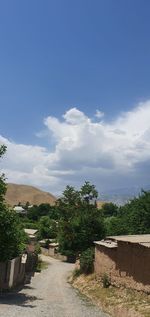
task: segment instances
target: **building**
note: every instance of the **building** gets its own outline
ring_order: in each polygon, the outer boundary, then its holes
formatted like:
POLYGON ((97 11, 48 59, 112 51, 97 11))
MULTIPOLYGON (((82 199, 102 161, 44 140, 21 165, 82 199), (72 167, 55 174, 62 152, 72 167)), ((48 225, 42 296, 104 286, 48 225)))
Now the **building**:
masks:
POLYGON ((21 206, 15 206, 13 209, 15 212, 21 215, 26 215, 27 213, 27 211, 21 206))
POLYGON ((34 253, 37 240, 36 233, 37 235, 38 230, 32 229, 24 229, 25 232, 28 236, 28 241, 29 239, 26 249, 28 252, 34 253))
POLYGON ((25 232, 28 236, 31 241, 36 241, 36 235, 38 231, 37 229, 24 229, 25 232))
POLYGON ((128 288, 150 292, 150 234, 146 234, 144 235, 137 235, 115 236, 110 236, 103 240, 95 242, 95 273, 100 276, 102 276, 106 273, 109 277, 112 285, 119 286, 124 286, 128 288))

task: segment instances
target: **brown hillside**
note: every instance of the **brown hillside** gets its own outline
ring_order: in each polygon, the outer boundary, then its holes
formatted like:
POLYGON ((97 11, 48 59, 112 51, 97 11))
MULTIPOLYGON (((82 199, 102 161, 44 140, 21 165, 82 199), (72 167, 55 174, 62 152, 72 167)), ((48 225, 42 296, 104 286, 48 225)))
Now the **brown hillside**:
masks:
POLYGON ((97 208, 100 209, 108 202, 102 201, 97 201, 97 208))
POLYGON ((32 186, 24 185, 13 184, 9 183, 8 185, 7 183, 7 190, 5 198, 7 204, 8 204, 11 206, 18 205, 19 201, 22 204, 26 204, 24 203, 28 202, 32 205, 38 205, 42 203, 48 203, 52 205, 54 205, 56 200, 56 197, 55 197, 51 194, 38 189, 32 186))

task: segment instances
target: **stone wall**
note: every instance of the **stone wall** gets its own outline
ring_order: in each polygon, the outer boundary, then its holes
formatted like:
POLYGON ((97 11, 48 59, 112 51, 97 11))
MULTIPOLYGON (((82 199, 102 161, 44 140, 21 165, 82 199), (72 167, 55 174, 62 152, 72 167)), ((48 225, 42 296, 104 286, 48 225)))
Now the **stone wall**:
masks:
POLYGON ((96 245, 95 250, 95 273, 101 276, 105 273, 109 275, 112 284, 118 286, 124 286, 128 288, 150 292, 150 248, 143 246, 139 244, 123 242, 118 242, 118 247, 113 249, 105 247, 106 246, 96 245))

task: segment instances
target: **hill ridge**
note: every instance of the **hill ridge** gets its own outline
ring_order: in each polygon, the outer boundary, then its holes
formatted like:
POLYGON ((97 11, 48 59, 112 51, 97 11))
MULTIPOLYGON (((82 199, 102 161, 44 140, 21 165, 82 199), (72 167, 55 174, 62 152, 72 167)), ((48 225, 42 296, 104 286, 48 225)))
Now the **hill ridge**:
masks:
POLYGON ((50 193, 42 190, 31 185, 10 183, 7 183, 7 191, 5 196, 5 200, 8 205, 12 206, 16 205, 20 202, 22 204, 26 204, 24 203, 28 202, 32 205, 38 205, 42 203, 49 203, 50 205, 54 205, 56 200, 56 197, 50 193))

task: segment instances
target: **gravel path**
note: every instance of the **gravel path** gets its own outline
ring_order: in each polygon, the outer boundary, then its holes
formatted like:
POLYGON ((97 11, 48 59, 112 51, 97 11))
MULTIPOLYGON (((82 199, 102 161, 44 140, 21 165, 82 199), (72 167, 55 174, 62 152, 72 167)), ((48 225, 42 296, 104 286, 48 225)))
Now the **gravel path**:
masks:
POLYGON ((48 268, 44 270, 40 274, 36 274, 32 280, 31 284, 25 286, 22 290, 17 293, 13 293, 5 295, 0 295, 0 317, 68 317, 106 317, 107 315, 103 313, 97 308, 89 304, 86 300, 81 298, 76 290, 73 289, 71 285, 67 281, 67 277, 69 273, 73 268, 73 264, 66 263, 50 258, 42 256, 45 261, 48 262, 48 268))

